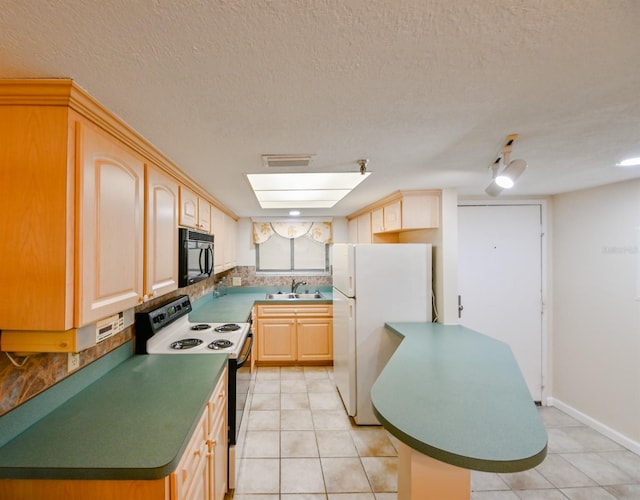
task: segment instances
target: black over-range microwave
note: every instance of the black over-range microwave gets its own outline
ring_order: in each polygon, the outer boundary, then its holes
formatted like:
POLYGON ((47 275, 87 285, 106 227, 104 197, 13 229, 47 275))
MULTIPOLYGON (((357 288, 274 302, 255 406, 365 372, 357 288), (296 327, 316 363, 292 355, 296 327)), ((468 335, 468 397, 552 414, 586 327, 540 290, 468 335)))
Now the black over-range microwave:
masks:
POLYGON ((179 287, 183 287, 210 277, 213 273, 214 265, 214 236, 210 234, 195 231, 183 228, 179 228, 179 287))

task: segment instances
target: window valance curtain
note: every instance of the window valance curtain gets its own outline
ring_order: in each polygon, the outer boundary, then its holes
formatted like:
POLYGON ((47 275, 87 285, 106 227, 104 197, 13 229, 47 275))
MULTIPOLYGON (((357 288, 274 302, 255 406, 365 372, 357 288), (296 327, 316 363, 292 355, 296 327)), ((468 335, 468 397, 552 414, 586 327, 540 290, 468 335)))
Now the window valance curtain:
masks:
POLYGON ((269 239, 272 235, 277 234, 280 236, 291 239, 297 238, 306 235, 316 241, 327 244, 332 243, 332 226, 331 222, 253 222, 253 235, 254 243, 258 244, 263 243, 269 239))

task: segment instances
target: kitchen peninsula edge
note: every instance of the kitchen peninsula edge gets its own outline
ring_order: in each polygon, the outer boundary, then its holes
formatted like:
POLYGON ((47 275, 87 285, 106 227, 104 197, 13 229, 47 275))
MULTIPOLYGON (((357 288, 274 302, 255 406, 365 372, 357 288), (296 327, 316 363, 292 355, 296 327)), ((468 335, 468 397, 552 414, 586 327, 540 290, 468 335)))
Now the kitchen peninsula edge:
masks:
POLYGON ((408 323, 394 322, 385 325, 391 333, 401 336, 403 340, 371 389, 374 412, 386 430, 400 441, 398 483, 399 500, 414 498, 440 498, 426 495, 447 493, 447 498, 470 498, 470 469, 489 472, 517 472, 535 467, 544 460, 547 450, 547 434, 513 355, 508 345, 462 326, 433 323, 408 323))

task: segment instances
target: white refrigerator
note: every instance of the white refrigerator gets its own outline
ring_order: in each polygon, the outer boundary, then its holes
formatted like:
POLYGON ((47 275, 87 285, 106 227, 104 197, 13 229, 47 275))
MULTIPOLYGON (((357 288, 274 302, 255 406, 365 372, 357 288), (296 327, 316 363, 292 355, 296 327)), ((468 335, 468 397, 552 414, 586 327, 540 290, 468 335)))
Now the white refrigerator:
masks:
POLYGON ((334 380, 348 413, 358 425, 379 425, 378 421, 373 412, 370 396, 370 390, 377 377, 399 344, 401 339, 384 328, 385 322, 432 322, 432 247, 427 244, 334 244, 332 252, 333 258, 333 304, 334 380))

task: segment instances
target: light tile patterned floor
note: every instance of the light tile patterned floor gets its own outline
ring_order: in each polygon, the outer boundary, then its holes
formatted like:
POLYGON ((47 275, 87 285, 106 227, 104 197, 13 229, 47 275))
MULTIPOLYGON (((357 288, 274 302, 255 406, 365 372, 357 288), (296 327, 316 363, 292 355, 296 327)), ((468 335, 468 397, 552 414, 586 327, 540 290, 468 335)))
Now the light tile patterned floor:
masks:
MULTIPOLYGON (((397 500, 397 453, 386 432, 380 427, 361 427, 353 425, 347 416, 332 380, 331 367, 260 367, 254 375, 248 405, 246 433, 238 451, 240 458, 236 491, 226 497, 236 500, 397 500)), ((583 500, 640 499, 640 457, 554 408, 546 407, 539 410, 549 435, 549 454, 543 463, 535 469, 515 474, 495 474, 472 471, 472 500, 557 499, 583 500)))

